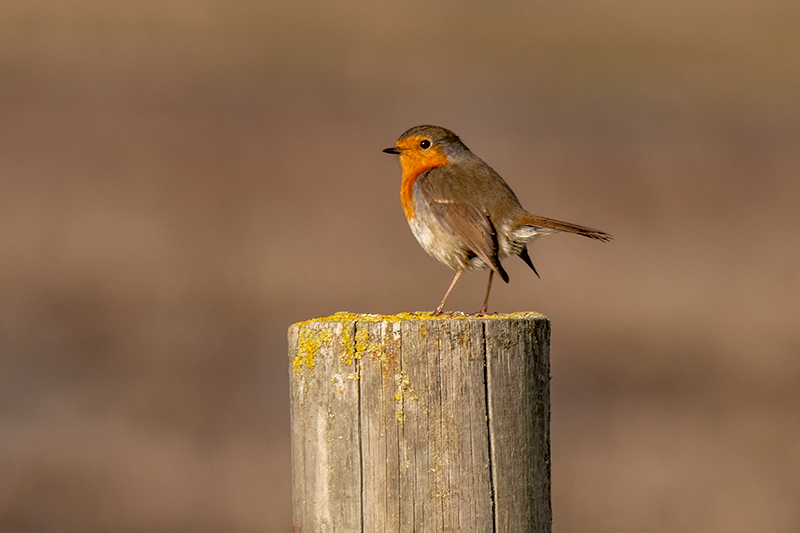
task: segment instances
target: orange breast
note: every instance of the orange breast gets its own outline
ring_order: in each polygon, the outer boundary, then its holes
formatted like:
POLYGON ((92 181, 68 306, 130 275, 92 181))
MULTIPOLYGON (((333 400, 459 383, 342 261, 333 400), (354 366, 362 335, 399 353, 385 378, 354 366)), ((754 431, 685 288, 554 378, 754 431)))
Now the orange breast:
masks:
POLYGON ((415 201, 413 197, 413 186, 420 175, 427 170, 445 165, 448 161, 446 156, 440 152, 434 151, 423 153, 417 150, 409 150, 400 153, 400 161, 402 169, 401 198, 401 202, 406 216, 409 220, 414 217, 415 209, 415 201))

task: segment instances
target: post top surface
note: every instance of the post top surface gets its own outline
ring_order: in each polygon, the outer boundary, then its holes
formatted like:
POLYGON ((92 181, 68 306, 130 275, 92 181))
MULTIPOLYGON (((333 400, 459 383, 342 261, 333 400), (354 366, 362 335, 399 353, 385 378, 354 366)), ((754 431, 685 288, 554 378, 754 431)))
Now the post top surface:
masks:
POLYGON ((316 322, 395 322, 429 320, 493 320, 548 319, 545 315, 535 312, 519 312, 490 314, 478 316, 459 313, 445 314, 437 316, 430 312, 405 312, 394 315, 368 314, 362 314, 347 312, 338 312, 330 316, 311 319, 293 324, 293 326, 301 326, 316 322))

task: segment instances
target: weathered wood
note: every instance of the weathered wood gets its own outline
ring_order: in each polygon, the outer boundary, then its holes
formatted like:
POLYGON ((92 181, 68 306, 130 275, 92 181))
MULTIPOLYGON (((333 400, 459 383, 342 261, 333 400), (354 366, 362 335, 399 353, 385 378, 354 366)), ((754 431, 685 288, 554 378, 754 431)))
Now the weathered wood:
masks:
POLYGON ((297 532, 547 532, 551 531, 549 426, 549 321, 539 314, 527 313, 481 317, 433 317, 428 314, 385 316, 342 314, 293 325, 289 331, 292 437, 294 525, 297 532))

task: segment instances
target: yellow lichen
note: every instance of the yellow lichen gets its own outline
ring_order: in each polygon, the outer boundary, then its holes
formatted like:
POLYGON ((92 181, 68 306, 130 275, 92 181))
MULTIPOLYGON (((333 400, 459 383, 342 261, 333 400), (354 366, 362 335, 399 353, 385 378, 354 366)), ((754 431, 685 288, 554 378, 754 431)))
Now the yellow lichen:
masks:
POLYGON ((298 350, 293 362, 293 367, 296 372, 300 371, 304 365, 310 370, 314 369, 314 360, 319 349, 324 345, 330 343, 332 339, 332 334, 328 329, 318 330, 306 327, 300 328, 298 339, 298 350))
POLYGON ((371 342, 368 348, 368 352, 375 355, 379 356, 382 362, 386 362, 388 360, 386 355, 383 349, 383 345, 377 342, 371 342))
POLYGON ((505 314, 502 313, 479 316, 465 314, 461 313, 445 314, 436 316, 429 312, 404 312, 393 315, 369 314, 360 314, 349 312, 338 312, 332 315, 308 320, 296 323, 295 326, 304 326, 314 322, 350 322, 354 321, 363 322, 387 322, 394 323, 404 321, 435 320, 446 320, 455 319, 459 320, 472 319, 484 320, 501 319, 518 319, 542 317, 542 314, 535 312, 516 312, 505 314))
POLYGON ((396 419, 397 423, 403 425, 405 416, 404 407, 404 400, 411 402, 418 401, 418 396, 413 391, 408 373, 404 371, 401 371, 395 375, 395 383, 398 389, 395 395, 396 413, 396 419))
MULTIPOLYGON (((304 366, 310 370, 314 369, 316 355, 321 347, 330 346, 334 336, 332 328, 335 323, 341 324, 340 340, 341 344, 340 365, 351 365, 365 353, 380 360, 385 382, 391 380, 391 374, 397 367, 396 359, 399 351, 394 344, 383 342, 381 338, 371 340, 367 326, 358 327, 358 323, 386 323, 395 324, 407 321, 419 321, 419 335, 424 338, 428 333, 428 321, 433 320, 520 320, 546 317, 536 312, 519 312, 478 316, 459 313, 435 316, 430 312, 405 312, 394 315, 368 314, 360 314, 348 312, 338 312, 329 316, 308 320, 294 324, 298 329, 298 346, 292 364, 294 370, 299 373, 304 366), (318 323, 332 323, 330 327, 318 323)), ((406 400, 416 400, 406 372, 395 375, 399 396, 404 396, 406 400)), ((464 331, 456 340, 462 344, 469 341, 469 331, 464 331)), ((395 338, 398 333, 397 326, 394 327, 395 338)), ((358 379, 357 371, 353 375, 358 379)), ((402 418, 401 412, 398 419, 402 418)))
POLYGON ((357 353, 362 353, 368 351, 369 341, 369 333, 366 327, 358 328, 356 335, 356 345, 355 345, 357 353))
POLYGON ((350 328, 347 324, 343 324, 341 332, 342 354, 339 361, 343 364, 353 364, 353 360, 358 358, 354 351, 350 328))
POLYGON ((395 375, 395 382, 398 387, 402 390, 406 390, 410 382, 407 372, 401 371, 395 375))

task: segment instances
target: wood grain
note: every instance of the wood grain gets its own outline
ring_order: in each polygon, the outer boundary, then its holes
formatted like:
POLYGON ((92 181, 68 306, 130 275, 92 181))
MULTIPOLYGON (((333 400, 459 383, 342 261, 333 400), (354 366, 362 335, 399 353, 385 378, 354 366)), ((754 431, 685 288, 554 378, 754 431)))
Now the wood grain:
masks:
POLYGON ((293 325, 289 330, 292 436, 294 524, 297 532, 488 532, 549 532, 551 528, 549 430, 549 320, 533 312, 483 317, 433 317, 428 314, 386 316, 341 314, 293 325))

